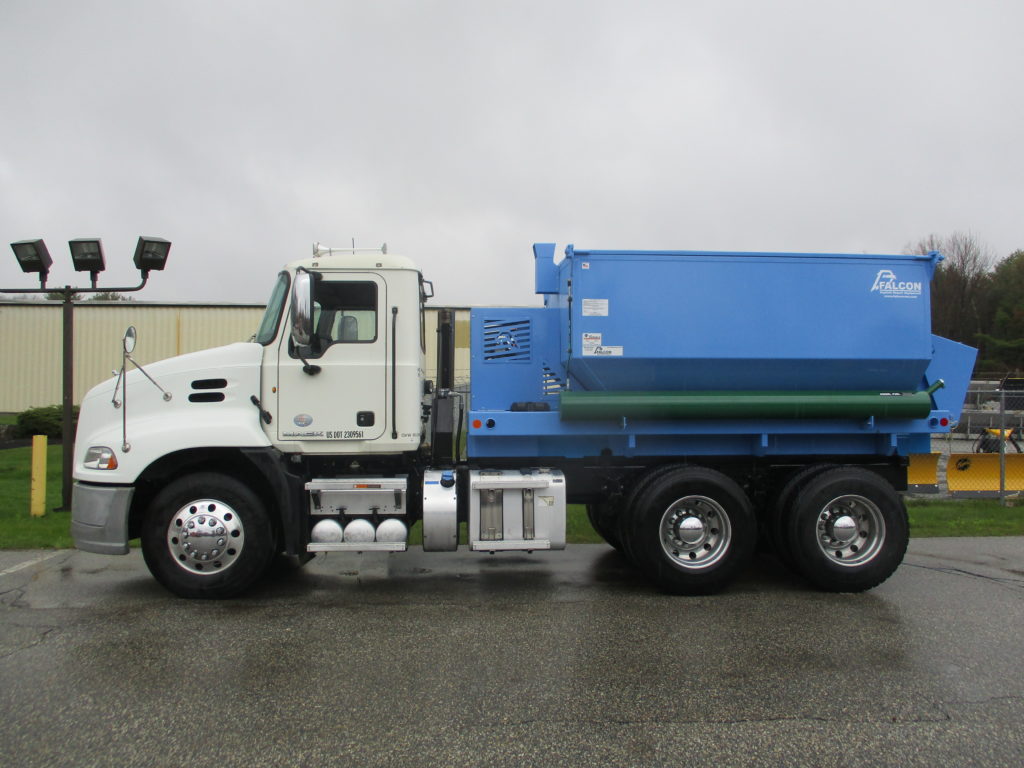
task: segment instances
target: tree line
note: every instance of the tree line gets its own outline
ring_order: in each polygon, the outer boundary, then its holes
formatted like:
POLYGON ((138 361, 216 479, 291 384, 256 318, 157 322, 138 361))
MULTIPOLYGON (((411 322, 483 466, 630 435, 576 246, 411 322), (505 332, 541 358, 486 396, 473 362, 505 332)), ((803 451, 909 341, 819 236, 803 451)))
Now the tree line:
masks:
MULTIPOLYGON (((111 301, 130 302, 135 301, 134 297, 129 296, 122 293, 111 291, 101 291, 94 294, 86 294, 74 292, 71 297, 73 302, 90 301, 111 301)), ((0 293, 0 297, 7 301, 29 302, 46 300, 51 301, 63 301, 64 295, 62 291, 53 290, 42 294, 6 294, 0 293)))
POLYGON ((1024 370, 1024 250, 1017 250, 1003 258, 997 258, 974 234, 957 232, 944 237, 932 235, 904 248, 904 253, 925 253, 938 250, 945 257, 937 268, 931 287, 931 316, 933 333, 978 348, 979 354, 975 372, 1019 372, 1024 370))

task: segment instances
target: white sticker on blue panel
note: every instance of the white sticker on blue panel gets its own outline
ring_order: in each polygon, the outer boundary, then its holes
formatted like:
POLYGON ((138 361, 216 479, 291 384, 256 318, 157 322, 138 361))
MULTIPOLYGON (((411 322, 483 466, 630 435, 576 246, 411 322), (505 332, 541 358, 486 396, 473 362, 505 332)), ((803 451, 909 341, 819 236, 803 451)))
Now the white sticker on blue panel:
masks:
POLYGON ((602 344, 603 338, 602 333, 582 333, 582 344, 583 356, 623 356, 623 346, 606 346, 602 344))

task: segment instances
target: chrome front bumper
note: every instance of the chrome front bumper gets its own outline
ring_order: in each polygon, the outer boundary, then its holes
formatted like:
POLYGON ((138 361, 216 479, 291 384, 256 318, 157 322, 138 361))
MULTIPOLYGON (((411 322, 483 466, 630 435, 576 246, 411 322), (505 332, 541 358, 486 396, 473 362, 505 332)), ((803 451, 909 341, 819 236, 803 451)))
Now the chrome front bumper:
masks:
POLYGON ((134 486, 108 486, 85 484, 76 481, 73 486, 72 501, 71 534, 77 549, 102 554, 125 554, 129 553, 128 538, 128 520, 134 486))

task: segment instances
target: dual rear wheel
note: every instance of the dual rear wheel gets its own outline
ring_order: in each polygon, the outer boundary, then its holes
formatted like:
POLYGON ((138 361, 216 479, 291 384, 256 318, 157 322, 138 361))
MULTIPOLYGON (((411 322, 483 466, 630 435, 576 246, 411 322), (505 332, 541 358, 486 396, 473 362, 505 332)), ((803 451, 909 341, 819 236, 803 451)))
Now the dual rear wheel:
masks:
MULTIPOLYGON (((664 591, 679 594, 706 594, 720 590, 733 580, 754 553, 758 524, 749 497, 735 481, 717 470, 693 466, 668 466, 651 471, 636 483, 617 519, 592 511, 600 524, 598 531, 664 591)), ((890 576, 902 560, 910 537, 904 502, 885 479, 862 467, 819 465, 797 473, 777 494, 761 522, 780 559, 818 587, 830 591, 854 592, 872 588, 890 576)))
POLYGON ((674 594, 709 594, 724 588, 748 561, 756 541, 756 523, 749 499, 736 482, 718 471, 702 467, 684 466, 669 466, 655 469, 639 480, 628 497, 617 530, 623 553, 652 581, 665 591, 674 594))
POLYGON ((811 475, 795 489, 778 514, 783 559, 808 580, 825 591, 855 592, 873 588, 890 577, 902 561, 909 543, 909 524, 904 502, 887 481, 869 470, 856 467, 834 467, 811 475))

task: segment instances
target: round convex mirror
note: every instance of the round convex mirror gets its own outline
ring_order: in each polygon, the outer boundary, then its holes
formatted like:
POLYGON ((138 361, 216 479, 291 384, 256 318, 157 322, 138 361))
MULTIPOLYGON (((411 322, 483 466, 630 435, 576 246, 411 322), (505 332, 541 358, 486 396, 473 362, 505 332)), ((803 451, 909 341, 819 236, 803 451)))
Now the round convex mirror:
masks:
POLYGON ((132 353, 136 345, 137 332, 135 326, 129 326, 124 335, 123 340, 123 345, 124 351, 128 354, 132 353))

